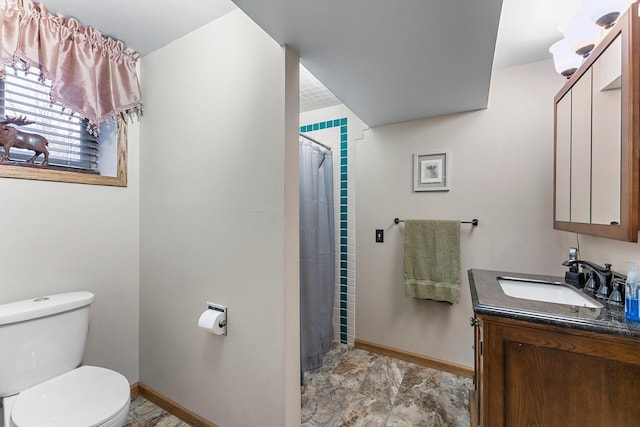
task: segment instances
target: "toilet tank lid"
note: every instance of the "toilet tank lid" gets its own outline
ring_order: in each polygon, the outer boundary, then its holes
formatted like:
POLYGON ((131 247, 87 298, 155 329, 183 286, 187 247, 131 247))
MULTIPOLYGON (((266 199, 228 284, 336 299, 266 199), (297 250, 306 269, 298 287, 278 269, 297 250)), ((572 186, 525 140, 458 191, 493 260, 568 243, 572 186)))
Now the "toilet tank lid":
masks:
POLYGON ((0 304, 0 326, 39 318, 76 309, 82 307, 90 305, 94 298, 94 294, 87 291, 78 291, 38 297, 5 304, 0 304))

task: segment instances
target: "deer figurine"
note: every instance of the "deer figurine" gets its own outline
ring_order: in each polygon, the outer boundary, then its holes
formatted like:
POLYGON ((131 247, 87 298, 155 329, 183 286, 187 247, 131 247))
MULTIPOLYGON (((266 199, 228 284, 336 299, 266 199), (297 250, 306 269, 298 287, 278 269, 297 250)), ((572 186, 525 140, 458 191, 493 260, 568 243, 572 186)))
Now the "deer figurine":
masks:
POLYGON ((18 126, 22 126, 31 124, 36 122, 27 120, 26 116, 15 118, 11 118, 6 116, 5 120, 0 121, 0 145, 2 145, 4 150, 4 154, 0 161, 1 162, 9 161, 10 149, 13 147, 32 150, 36 153, 25 162, 28 164, 34 164, 35 159, 41 154, 44 154, 44 159, 40 165, 41 167, 48 166, 49 153, 47 149, 48 142, 46 138, 40 135, 21 131, 12 126, 7 125, 12 124, 18 126))

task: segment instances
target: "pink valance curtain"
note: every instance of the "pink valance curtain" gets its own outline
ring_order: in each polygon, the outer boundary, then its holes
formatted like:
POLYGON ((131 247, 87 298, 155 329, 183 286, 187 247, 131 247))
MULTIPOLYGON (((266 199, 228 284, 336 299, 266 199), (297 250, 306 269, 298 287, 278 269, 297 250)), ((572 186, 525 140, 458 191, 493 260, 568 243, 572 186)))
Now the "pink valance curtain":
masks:
MULTIPOLYGON (((0 16, 1 52, 3 62, 13 64, 14 68, 19 64, 40 69, 42 79, 50 79, 52 83, 51 99, 53 103, 57 102, 89 121, 89 130, 96 134, 100 123, 112 118, 118 120, 123 114, 140 116, 143 111, 139 85, 135 67, 139 56, 120 41, 104 36, 94 28, 81 26, 77 20, 50 13, 42 4, 25 0, 0 0, 0 16)), ((0 70, 0 78, 6 77, 3 66, 0 70)))

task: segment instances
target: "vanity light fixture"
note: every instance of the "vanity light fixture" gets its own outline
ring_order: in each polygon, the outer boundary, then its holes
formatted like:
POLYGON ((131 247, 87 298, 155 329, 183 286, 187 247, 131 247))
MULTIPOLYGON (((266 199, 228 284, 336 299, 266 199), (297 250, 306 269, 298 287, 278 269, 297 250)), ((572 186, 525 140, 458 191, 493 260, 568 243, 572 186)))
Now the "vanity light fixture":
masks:
POLYGON ((553 56, 555 68, 558 73, 567 78, 571 76, 583 62, 583 57, 575 53, 570 47, 569 43, 566 39, 562 39, 550 46, 549 51, 553 56))
POLYGON ((553 56, 556 71, 565 77, 569 78, 588 56, 592 50, 620 16, 635 0, 583 0, 581 7, 569 21, 563 31, 564 38, 552 45, 549 50, 553 56))
POLYGON ((583 6, 591 21, 595 22, 597 25, 605 29, 610 29, 621 15, 635 0, 584 0, 584 6, 583 6))
POLYGON ((576 54, 586 58, 601 38, 602 32, 602 28, 597 26, 594 22, 590 20, 585 10, 581 9, 578 13, 571 18, 563 32, 565 38, 568 42, 571 48, 576 54))

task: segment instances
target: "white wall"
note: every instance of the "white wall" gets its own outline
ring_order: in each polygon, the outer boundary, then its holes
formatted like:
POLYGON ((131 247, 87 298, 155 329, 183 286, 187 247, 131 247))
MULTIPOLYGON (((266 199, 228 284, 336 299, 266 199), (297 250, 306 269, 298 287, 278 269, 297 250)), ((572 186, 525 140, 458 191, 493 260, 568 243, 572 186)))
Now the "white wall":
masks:
POLYGON ((356 144, 357 236, 356 338, 468 366, 473 366, 472 350, 473 332, 468 322, 472 312, 467 273, 469 268, 496 269, 517 272, 562 274, 566 247, 564 233, 552 230, 553 96, 563 83, 550 60, 493 72, 488 109, 374 128, 364 132, 364 139, 356 144), (462 279, 460 303, 456 305, 413 299, 404 297, 402 262, 404 227, 392 224, 395 217, 407 218, 479 220, 479 227, 461 226, 462 279), (447 192, 412 192, 413 153, 435 149, 451 150, 451 190, 447 192), (385 244, 374 243, 375 228, 385 229, 385 244))
POLYGON ((271 426, 298 425, 300 419, 298 285, 298 233, 297 122, 298 112, 297 58, 281 48, 240 11, 234 11, 143 59, 145 107, 141 153, 141 277, 140 348, 141 382, 216 424, 227 427, 260 425, 271 426), (195 326, 207 300, 228 306, 228 337, 211 335, 195 326))
POLYGON ((131 383, 138 381, 138 320, 139 308, 138 291, 139 269, 139 125, 137 121, 129 125, 128 152, 128 184, 127 188, 0 178, 0 209, 3 225, 0 249, 2 272, 0 276, 0 304, 47 294, 81 290, 92 291, 96 296, 91 308, 90 328, 84 363, 111 368, 124 374, 131 383))

